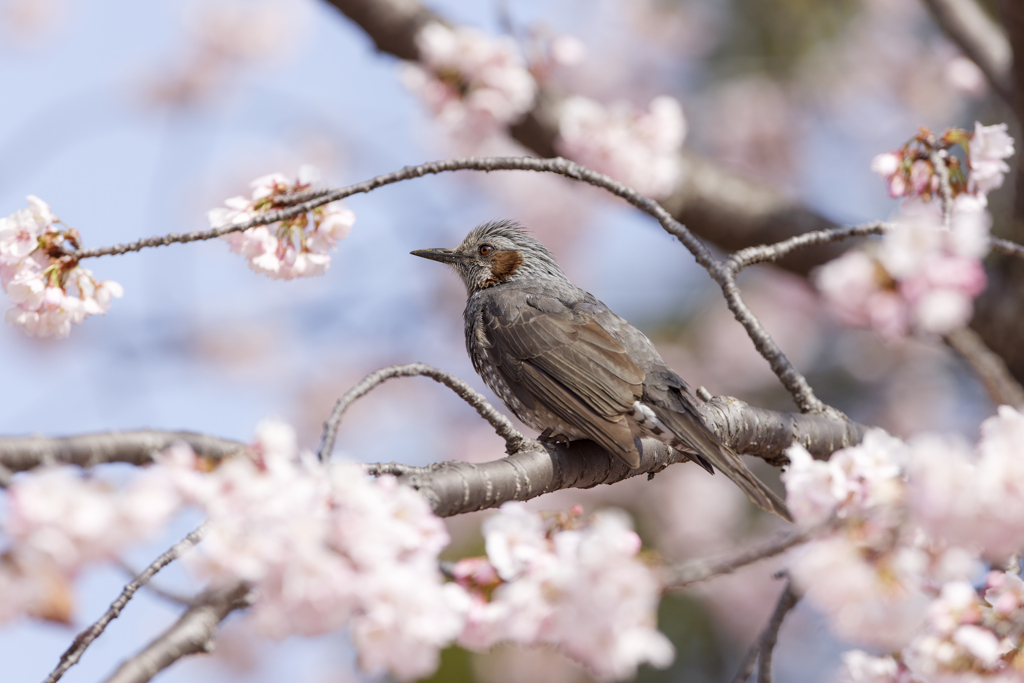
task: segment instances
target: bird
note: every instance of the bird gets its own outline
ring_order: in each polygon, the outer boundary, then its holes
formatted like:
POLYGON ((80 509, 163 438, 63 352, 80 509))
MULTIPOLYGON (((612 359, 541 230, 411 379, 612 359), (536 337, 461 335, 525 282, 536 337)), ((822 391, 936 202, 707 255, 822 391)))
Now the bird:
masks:
POLYGON ((681 452, 713 475, 716 468, 730 478, 759 507, 792 522, 786 504, 747 468, 741 457, 720 441, 700 416, 687 383, 665 363, 652 342, 640 331, 591 294, 572 283, 559 266, 552 252, 514 220, 498 220, 481 224, 470 231, 458 247, 421 249, 410 254, 452 266, 466 287, 467 299, 464 315, 466 347, 476 373, 521 422, 540 432, 539 440, 553 442, 591 440, 632 468, 639 467, 643 437, 652 437, 681 452))

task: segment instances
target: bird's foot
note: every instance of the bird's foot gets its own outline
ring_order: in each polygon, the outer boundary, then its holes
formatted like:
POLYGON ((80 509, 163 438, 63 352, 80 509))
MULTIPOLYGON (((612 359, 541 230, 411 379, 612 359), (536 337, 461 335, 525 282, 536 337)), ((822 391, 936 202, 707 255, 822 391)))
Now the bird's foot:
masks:
POLYGON ((566 446, 569 444, 569 439, 563 435, 559 434, 553 434, 553 428, 547 428, 537 438, 537 442, 548 444, 556 444, 566 446))

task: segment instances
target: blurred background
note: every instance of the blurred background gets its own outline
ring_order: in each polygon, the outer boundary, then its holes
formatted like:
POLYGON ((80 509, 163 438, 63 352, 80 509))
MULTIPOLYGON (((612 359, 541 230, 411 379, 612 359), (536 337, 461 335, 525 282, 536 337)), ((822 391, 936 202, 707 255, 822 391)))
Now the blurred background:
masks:
MULTIPOLYGON (((462 334, 463 288, 452 273, 407 254, 415 248, 453 246, 477 223, 497 218, 518 219, 554 251, 570 277, 653 337, 667 361, 694 385, 777 410, 795 407, 726 309, 710 278, 653 220, 591 189, 550 175, 462 173, 405 182, 348 200, 357 222, 324 276, 282 283, 254 273, 220 241, 178 245, 86 262, 99 279, 112 278, 126 288, 106 317, 91 318, 64 340, 38 340, 7 324, 0 329, 0 433, 57 435, 132 428, 188 429, 247 442, 258 420, 277 415, 297 426, 303 445, 313 448, 334 401, 365 374, 384 365, 422 361, 454 373, 491 397, 467 360, 462 334)), ((92 247, 207 227, 205 214, 263 174, 316 164, 330 185, 346 185, 407 165, 464 153, 399 81, 399 60, 376 51, 365 32, 328 3, 309 0, 0 0, 0 216, 22 208, 29 193, 40 197, 92 247)), ((430 3, 451 24, 479 27, 491 34, 574 36, 587 48, 584 60, 553 75, 550 87, 607 103, 624 99, 643 107, 657 94, 678 97, 688 122, 686 146, 723 168, 769 185, 836 222, 851 224, 886 218, 896 206, 868 165, 875 154, 897 148, 923 125, 937 129, 1011 120, 976 67, 944 38, 918 0, 497 0, 430 3)), ((821 308, 805 277, 761 266, 740 279, 749 304, 823 399, 858 420, 903 435, 936 428, 972 436, 992 407, 964 365, 942 346, 911 341, 887 347, 869 333, 840 329, 821 308)), ((648 482, 634 480, 601 490, 560 492, 533 502, 539 508, 620 506, 630 511, 651 551, 673 561, 708 556, 775 528, 724 479, 681 465, 648 482)), ((339 433, 341 455, 365 461, 491 460, 503 456, 503 441, 452 393, 424 378, 390 382, 354 406, 339 433)), ((664 599, 660 624, 679 651, 672 670, 642 670, 640 680, 730 681, 740 658, 761 629, 781 587, 769 562, 664 599)), ((272 643, 255 640, 237 615, 225 625, 214 656, 180 662, 161 681, 359 681, 345 633, 272 643)), ((0 628, 5 681, 41 680, 79 629, 103 611, 127 579, 125 572, 107 567, 80 578, 76 624, 70 627, 24 621, 0 628)), ((552 651, 501 648, 482 656, 449 649, 437 681, 587 681, 585 672, 552 651)), ((99 680, 170 623, 181 608, 144 591, 63 680, 99 680)), ((844 646, 802 605, 783 628, 775 659, 781 680, 828 681, 844 646)), ((477 514, 450 520, 452 558, 482 551, 477 514)), ((181 520, 168 534, 125 559, 141 568, 197 521, 181 520)), ((180 567, 170 567, 156 583, 184 591, 196 588, 180 567)), ((525 154, 510 138, 483 151, 525 154)), ((1008 200, 992 196, 998 222, 1008 200)))

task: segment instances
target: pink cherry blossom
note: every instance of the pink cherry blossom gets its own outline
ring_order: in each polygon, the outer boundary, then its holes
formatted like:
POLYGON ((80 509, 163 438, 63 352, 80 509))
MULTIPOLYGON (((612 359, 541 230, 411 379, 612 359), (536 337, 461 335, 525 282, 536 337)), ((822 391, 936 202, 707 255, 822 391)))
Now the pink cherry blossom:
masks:
POLYGON ((74 230, 60 228, 48 205, 36 197, 28 196, 29 207, 0 220, 0 285, 9 295, 14 305, 5 312, 5 320, 23 328, 29 335, 65 337, 69 334, 72 324, 79 324, 90 315, 103 314, 109 309, 111 298, 123 296, 123 289, 118 283, 108 280, 97 283, 90 271, 64 255, 69 253, 65 245, 77 250, 79 238, 74 230))
POLYGON ((72 467, 57 467, 38 471, 15 481, 8 490, 9 516, 4 528, 19 553, 42 557, 66 575, 72 576, 88 563, 116 559, 124 548, 156 533, 180 507, 181 500, 174 490, 147 476, 137 477, 130 486, 120 489, 103 480, 83 477, 81 471, 72 467))
POLYGON ((477 30, 465 27, 451 28, 435 22, 427 24, 419 32, 416 39, 420 54, 420 63, 404 65, 402 76, 405 85, 420 97, 442 126, 458 139, 474 145, 502 131, 505 126, 518 120, 531 108, 536 95, 536 83, 514 41, 509 37, 493 38, 477 30))
POLYGON ((974 133, 969 144, 969 160, 970 166, 969 187, 971 191, 983 196, 1002 185, 1005 174, 1011 170, 1005 160, 1014 154, 1014 141, 1007 133, 1007 123, 984 126, 976 121, 974 133))
POLYGON ((670 193, 678 180, 681 169, 679 155, 686 133, 686 124, 680 104, 673 98, 665 96, 654 98, 646 111, 639 111, 626 102, 618 102, 608 107, 581 96, 573 96, 562 102, 559 119, 559 136, 556 141, 557 149, 567 157, 618 180, 644 194, 659 198, 670 193))
MULTIPOLYGON (((222 236, 232 250, 246 258, 251 269, 276 279, 288 279, 322 274, 330 265, 329 252, 336 247, 338 241, 347 237, 355 219, 354 213, 342 202, 334 202, 289 219, 268 225, 228 233, 222 236)), ((297 178, 293 183, 280 173, 263 176, 251 182, 252 191, 250 200, 238 195, 225 201, 226 206, 213 209, 207 212, 211 227, 218 228, 246 222, 255 218, 262 212, 273 207, 274 198, 283 194, 307 190, 320 180, 320 171, 313 166, 300 166, 297 178)))
POLYGON ((903 665, 890 656, 878 657, 872 656, 861 650, 851 650, 843 654, 843 663, 838 679, 842 683, 912 683, 913 679, 903 665))
POLYGON ((198 572, 211 577, 240 578, 252 583, 258 596, 248 616, 261 633, 280 639, 292 634, 319 634, 350 626, 362 666, 370 672, 388 672, 402 680, 427 676, 437 668, 439 652, 462 631, 470 600, 460 585, 444 583, 436 556, 449 543, 445 526, 420 494, 388 477, 369 479, 357 464, 321 464, 312 454, 298 451, 294 429, 276 420, 260 424, 250 455, 228 459, 207 476, 212 485, 189 476, 188 454, 171 454, 165 465, 183 469, 174 477, 184 494, 208 513, 207 535, 187 560, 198 572))
POLYGON ((553 527, 519 503, 507 503, 483 525, 489 560, 495 570, 493 575, 481 569, 479 560, 459 562, 455 573, 471 591, 473 600, 460 644, 475 649, 485 649, 498 642, 509 641, 525 644, 551 643, 589 668, 600 679, 620 679, 632 676, 641 662, 664 668, 674 657, 670 643, 654 626, 660 586, 651 570, 635 558, 641 543, 623 514, 606 510, 581 527, 569 517, 564 528, 553 527), (476 578, 484 579, 484 584, 473 583, 476 578), (490 599, 485 598, 484 590, 490 591, 490 599))
POLYGON ((838 318, 849 325, 874 329, 882 338, 890 340, 906 335, 911 329, 930 334, 943 334, 968 323, 973 312, 973 299, 984 290, 987 280, 981 261, 988 251, 990 218, 977 196, 961 194, 954 200, 950 226, 944 226, 939 203, 915 197, 904 202, 891 230, 884 235, 881 244, 851 250, 819 269, 815 276, 815 283, 838 318))
POLYGON ((966 444, 956 439, 933 436, 921 436, 911 442, 909 500, 913 517, 932 535, 983 553, 995 559, 1004 558, 1024 547, 1024 464, 1020 463, 1019 450, 1024 438, 1024 415, 1009 406, 1001 406, 997 415, 982 423, 980 440, 973 450, 966 444))

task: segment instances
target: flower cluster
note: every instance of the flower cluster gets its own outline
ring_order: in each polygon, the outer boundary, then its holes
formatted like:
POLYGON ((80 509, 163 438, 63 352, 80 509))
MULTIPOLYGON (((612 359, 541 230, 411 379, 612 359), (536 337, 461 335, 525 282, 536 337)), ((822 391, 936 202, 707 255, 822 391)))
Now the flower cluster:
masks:
POLYGON ((636 557, 641 543, 624 514, 605 510, 584 526, 578 523, 579 511, 548 520, 528 511, 522 503, 507 503, 483 525, 488 557, 462 560, 454 567, 457 580, 470 591, 473 599, 466 628, 458 643, 472 649, 484 649, 502 640, 527 644, 552 644, 591 669, 600 679, 620 679, 632 676, 639 664, 646 662, 663 668, 673 660, 673 649, 667 638, 656 629, 656 611, 661 588, 653 572, 636 557))
POLYGON ((946 547, 920 535, 912 524, 907 524, 905 470, 908 446, 879 430, 870 430, 860 445, 835 452, 828 462, 814 461, 800 445, 788 449, 791 465, 784 475, 789 506, 797 522, 808 528, 834 518, 834 528, 801 548, 795 555, 790 568, 794 580, 807 596, 808 600, 827 615, 835 631, 845 639, 893 648, 904 645, 923 622, 934 586, 947 580, 967 578, 977 567, 971 555, 962 549, 946 547))
POLYGON ((402 77, 407 87, 421 97, 432 113, 451 134, 471 144, 480 143, 521 118, 531 107, 536 95, 537 85, 514 41, 506 37, 494 39, 475 29, 461 27, 453 29, 435 22, 427 24, 418 32, 416 40, 420 55, 420 63, 404 65, 402 77))
POLYGON ((638 111, 627 102, 619 102, 607 107, 581 96, 573 96, 562 102, 559 119, 559 134, 555 145, 562 154, 588 167, 617 179, 644 194, 659 198, 670 193, 679 178, 681 168, 679 155, 686 133, 686 123, 679 101, 664 95, 653 99, 647 111, 638 111))
POLYGON ((849 325, 873 329, 884 339, 899 339, 914 330, 941 335, 966 324, 973 313, 973 300, 984 288, 987 281, 980 261, 988 251, 990 217, 986 210, 988 192, 1000 186, 1009 167, 1004 160, 1013 153, 1013 140, 1006 135, 1006 124, 985 127, 977 123, 974 133, 953 129, 937 140, 927 129, 898 151, 877 156, 871 167, 885 179, 892 197, 907 197, 892 227, 879 244, 850 251, 821 268, 815 278, 818 287, 839 318, 849 325), (934 198, 939 192, 940 179, 931 158, 934 152, 943 158, 949 178, 950 199, 949 216, 934 198), (964 176, 959 161, 947 151, 956 144, 967 151, 969 174, 964 176))
POLYGON ((1024 467, 1017 464, 1021 440, 1024 436, 1024 415, 1004 405, 997 416, 986 421, 974 451, 952 438, 924 434, 906 443, 877 430, 868 431, 861 445, 835 452, 828 462, 815 461, 798 445, 787 451, 792 464, 784 475, 788 502, 797 522, 806 528, 825 523, 827 530, 796 552, 791 560, 791 575, 811 603, 826 614, 834 630, 846 639, 879 647, 895 656, 873 657, 857 650, 846 654, 843 677, 848 681, 888 683, 923 683, 927 681, 1019 680, 1024 670, 1024 661, 1018 657, 1024 636, 1024 583, 1015 575, 996 571, 988 573, 988 590, 981 597, 968 581, 980 574, 982 556, 1001 560, 1024 546, 1021 501, 1024 484, 1024 467))
POLYGON ((1019 656, 1024 641, 1024 585, 1019 576, 993 570, 988 576, 982 597, 968 581, 955 581, 944 585, 938 598, 931 604, 925 628, 900 654, 898 659, 892 656, 873 657, 857 649, 845 654, 841 680, 853 683, 925 683, 929 681, 1006 682, 1019 681, 1024 673, 1024 658, 1019 656))
POLYGON ((79 324, 89 315, 104 314, 109 308, 112 298, 123 296, 123 288, 118 283, 108 280, 97 282, 90 271, 80 266, 69 252, 79 249, 79 235, 75 229, 57 227, 59 222, 46 203, 34 196, 28 196, 28 207, 0 220, 0 284, 15 305, 6 311, 4 320, 21 327, 30 335, 42 337, 66 337, 70 332, 72 323, 79 324))
MULTIPOLYGON (((335 247, 338 241, 347 237, 355 219, 354 213, 341 201, 315 208, 311 211, 279 222, 225 234, 221 237, 229 244, 231 250, 245 257, 251 269, 277 279, 288 279, 322 274, 330 264, 329 252, 335 247)), ((214 208, 207 213, 212 228, 219 228, 244 223, 275 207, 275 200, 283 195, 309 190, 320 178, 319 170, 310 166, 302 166, 294 183, 278 173, 261 177, 251 183, 252 191, 250 199, 238 195, 225 201, 226 208, 214 208)))
POLYGON ((430 675, 438 665, 438 651, 452 641, 461 630, 468 598, 458 585, 444 583, 437 557, 449 539, 443 522, 432 513, 426 500, 410 488, 399 486, 392 477, 369 479, 357 464, 322 465, 311 453, 298 451, 293 429, 281 422, 264 422, 259 426, 250 457, 231 458, 206 475, 186 448, 173 455, 173 481, 191 502, 203 508, 208 515, 207 534, 188 561, 199 573, 216 578, 240 578, 252 584, 257 596, 250 617, 262 633, 279 638, 294 634, 319 634, 350 626, 363 669, 409 679, 430 675))
POLYGON ((1024 416, 1010 406, 1001 406, 997 415, 986 420, 981 427, 981 438, 973 450, 958 440, 936 437, 922 437, 911 442, 909 505, 914 516, 930 535, 983 554, 994 560, 1002 560, 1024 548, 1024 464, 1021 460, 1020 449, 1024 439, 1024 416))
POLYGON ((180 507, 182 498, 153 471, 145 471, 123 490, 99 479, 84 477, 76 467, 48 468, 16 480, 7 491, 7 516, 4 531, 12 544, 0 562, 0 623, 22 613, 63 622, 70 621, 72 607, 70 582, 86 564, 116 559, 125 548, 156 533, 180 507))

